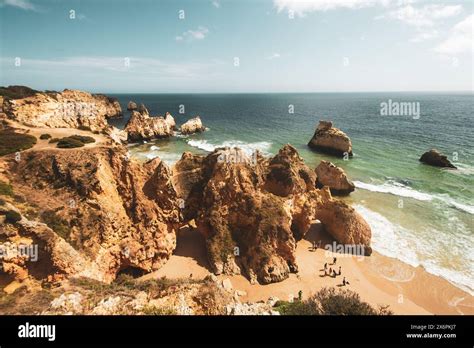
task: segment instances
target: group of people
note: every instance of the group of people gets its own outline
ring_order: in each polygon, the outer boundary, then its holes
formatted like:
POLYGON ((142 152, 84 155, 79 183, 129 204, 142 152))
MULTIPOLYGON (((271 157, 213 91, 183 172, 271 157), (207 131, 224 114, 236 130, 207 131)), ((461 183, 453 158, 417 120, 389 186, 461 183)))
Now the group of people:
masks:
MULTIPOLYGON (((324 276, 329 276, 335 278, 338 276, 340 276, 342 274, 341 270, 341 266, 339 266, 338 270, 336 273, 336 269, 331 267, 328 268, 328 266, 334 266, 336 265, 337 259, 335 256, 332 263, 328 265, 328 263, 325 263, 324 266, 324 276)), ((343 277, 342 286, 350 285, 348 281, 347 281, 345 277, 343 277)))

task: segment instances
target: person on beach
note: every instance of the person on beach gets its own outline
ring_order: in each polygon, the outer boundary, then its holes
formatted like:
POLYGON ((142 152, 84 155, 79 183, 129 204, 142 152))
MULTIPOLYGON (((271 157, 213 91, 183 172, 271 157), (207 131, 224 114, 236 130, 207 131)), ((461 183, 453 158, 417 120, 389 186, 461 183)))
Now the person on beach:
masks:
POLYGON ((341 275, 341 266, 339 266, 338 275, 341 275))
POLYGON ((329 275, 332 275, 333 270, 332 269, 330 266, 329 271, 329 275))
POLYGON ((336 278, 337 274, 335 270, 333 270, 332 277, 335 278, 336 278))
POLYGON ((325 263, 324 265, 324 269, 326 272, 327 268, 327 263, 325 263))
POLYGON ((335 256, 333 259, 333 265, 335 265, 337 260, 337 259, 335 256))
POLYGON ((347 285, 346 284, 346 280, 344 276, 342 283, 343 286, 347 285))
POLYGON ((299 290, 298 295, 298 300, 301 301, 302 301, 302 290, 299 290))

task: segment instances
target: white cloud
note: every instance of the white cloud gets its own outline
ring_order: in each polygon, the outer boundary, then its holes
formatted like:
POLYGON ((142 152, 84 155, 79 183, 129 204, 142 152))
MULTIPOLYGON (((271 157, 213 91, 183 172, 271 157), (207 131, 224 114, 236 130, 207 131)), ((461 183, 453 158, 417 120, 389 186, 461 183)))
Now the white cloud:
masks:
POLYGON ((0 7, 5 6, 10 6, 19 8, 25 10, 29 10, 36 11, 37 9, 35 5, 33 4, 28 0, 1 0, 0 3, 0 7))
POLYGON ((324 11, 333 10, 339 8, 355 9, 374 6, 380 4, 385 6, 389 4, 391 0, 273 0, 278 12, 285 10, 290 11, 300 16, 304 16, 307 12, 324 11))
POLYGON ((416 35, 409 41, 413 42, 420 42, 433 39, 439 36, 439 32, 437 30, 433 29, 432 30, 428 30, 420 32, 416 35))
POLYGON ((55 59, 34 59, 22 58, 21 63, 21 67, 14 67, 15 58, 0 58, 2 68, 13 67, 14 71, 22 71, 49 74, 53 75, 57 73, 74 71, 82 74, 90 72, 96 73, 103 72, 120 72, 125 73, 129 72, 138 75, 147 75, 156 74, 164 77, 175 78, 192 78, 211 74, 218 62, 213 61, 206 63, 192 63, 184 62, 180 63, 163 61, 155 58, 141 57, 78 56, 74 57, 67 57, 55 59))
POLYGON ((271 60, 280 58, 282 56, 278 53, 273 53, 273 54, 267 57, 266 58, 266 59, 271 60))
POLYGON ((188 41, 197 40, 202 40, 206 37, 209 32, 209 31, 206 27, 200 26, 195 30, 189 30, 183 33, 183 34, 175 37, 176 41, 182 41, 187 38, 188 41))
POLYGON ((474 39, 473 35, 474 27, 474 14, 472 14, 466 18, 462 21, 457 24, 453 27, 449 36, 446 40, 440 43, 434 50, 442 54, 453 55, 470 51, 474 53, 474 39))
POLYGON ((216 0, 214 0, 213 2, 212 0, 212 5, 216 8, 220 8, 220 2, 216 0))
POLYGON ((434 26, 436 21, 442 19, 454 16, 460 14, 462 11, 462 5, 444 5, 432 4, 417 8, 410 5, 398 8, 397 10, 392 11, 385 15, 377 17, 377 19, 385 18, 389 18, 401 21, 405 23, 419 28, 422 27, 429 27, 434 26))

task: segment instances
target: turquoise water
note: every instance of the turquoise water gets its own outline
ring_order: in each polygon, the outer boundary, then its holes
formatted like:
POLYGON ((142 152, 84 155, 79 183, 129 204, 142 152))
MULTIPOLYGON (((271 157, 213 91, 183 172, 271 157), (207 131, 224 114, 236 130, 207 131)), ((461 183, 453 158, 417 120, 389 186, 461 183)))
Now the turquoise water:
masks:
MULTIPOLYGON (((383 254, 400 259, 414 266, 422 266, 429 272, 441 276, 473 294, 474 286, 474 149, 472 142, 474 131, 474 95, 467 93, 438 94, 420 93, 318 93, 314 94, 172 94, 116 95, 125 111, 129 100, 145 104, 152 115, 162 115, 167 111, 171 112, 178 125, 199 114, 208 130, 201 134, 131 145, 130 150, 133 155, 143 160, 158 156, 170 164, 179 159, 183 151, 204 154, 220 146, 239 146, 250 153, 257 149, 268 155, 275 154, 284 144, 289 143, 296 147, 309 166, 314 168, 322 159, 330 160, 345 170, 358 188, 348 199, 372 226, 374 249, 383 254), (315 127, 320 119, 330 120, 352 138, 354 157, 347 161, 313 152, 306 145, 313 135, 315 127), (417 102, 420 107, 420 116, 380 116, 380 104, 389 100, 400 102, 417 102), (454 171, 430 167, 419 163, 418 158, 430 148, 436 148, 445 153, 459 169, 454 171), (179 114, 180 107, 184 106, 185 114, 179 114)), ((123 119, 111 121, 122 128, 129 116, 127 112, 123 119)))

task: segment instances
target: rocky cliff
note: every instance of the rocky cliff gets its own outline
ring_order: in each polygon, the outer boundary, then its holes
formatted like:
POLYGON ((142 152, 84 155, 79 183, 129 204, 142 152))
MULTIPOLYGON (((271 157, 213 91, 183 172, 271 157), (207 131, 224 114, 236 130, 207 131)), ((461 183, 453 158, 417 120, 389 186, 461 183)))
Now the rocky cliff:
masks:
POLYGON ((297 272, 298 268, 295 258, 296 242, 304 236, 316 218, 320 219, 327 230, 339 242, 368 246, 370 242, 370 228, 356 212, 344 203, 333 199, 328 190, 315 189, 316 175, 305 163, 292 146, 286 145, 277 155, 270 159, 266 159, 257 154, 251 159, 241 151, 236 151, 228 148, 218 149, 206 157, 185 153, 173 170, 173 184, 179 198, 183 201, 184 215, 187 219, 195 219, 198 229, 205 236, 209 260, 215 273, 233 274, 242 272, 253 282, 268 283, 280 281, 288 277, 290 272, 297 272), (355 226, 345 236, 345 229, 354 222, 355 226))
POLYGON ((8 206, 9 202, 0 201, 0 211, 3 239, 16 245, 26 238, 41 248, 41 266, 24 259, 7 260, 7 268, 14 279, 21 279, 28 273, 35 273, 34 268, 41 268, 41 279, 82 276, 108 282, 112 281, 121 271, 139 275, 160 268, 171 255, 176 245, 176 229, 195 220, 198 231, 205 237, 208 256, 213 272, 230 274, 243 273, 252 282, 269 283, 283 280, 298 269, 295 254, 297 241, 304 237, 315 219, 320 220, 325 228, 339 243, 364 246, 366 255, 370 254, 371 228, 353 209, 343 202, 332 198, 328 189, 316 189, 316 173, 307 167, 295 148, 287 144, 273 158, 265 158, 258 153, 248 157, 241 149, 221 148, 206 156, 185 153, 171 170, 157 158, 144 164, 139 164, 129 158, 125 147, 118 145, 61 150, 28 150, 17 160, 12 157, 4 158, 2 164, 16 193, 23 198, 17 209, 8 206))
POLYGON ((119 116, 122 114, 121 107, 117 100, 103 95, 96 95, 81 91, 75 90, 65 90, 61 93, 55 92, 37 92, 29 89, 25 92, 26 90, 15 87, 4 88, 1 92, 5 97, 3 101, 3 109, 9 118, 29 126, 38 127, 63 128, 85 128, 94 131, 103 131, 107 126, 107 118, 119 116), (18 97, 16 100, 11 97, 18 97))
POLYGON ((125 149, 120 147, 102 147, 62 151, 32 151, 24 155, 20 162, 10 161, 9 170, 12 185, 26 198, 29 208, 22 210, 22 219, 13 225, 18 229, 12 231, 9 237, 12 241, 25 237, 34 239, 48 256, 41 258, 52 262, 44 270, 50 276, 85 276, 107 282, 112 281, 120 271, 144 273, 157 269, 163 265, 174 250, 176 243, 175 231, 179 224, 179 211, 174 190, 170 185, 170 170, 158 158, 142 165, 128 159, 125 149))

